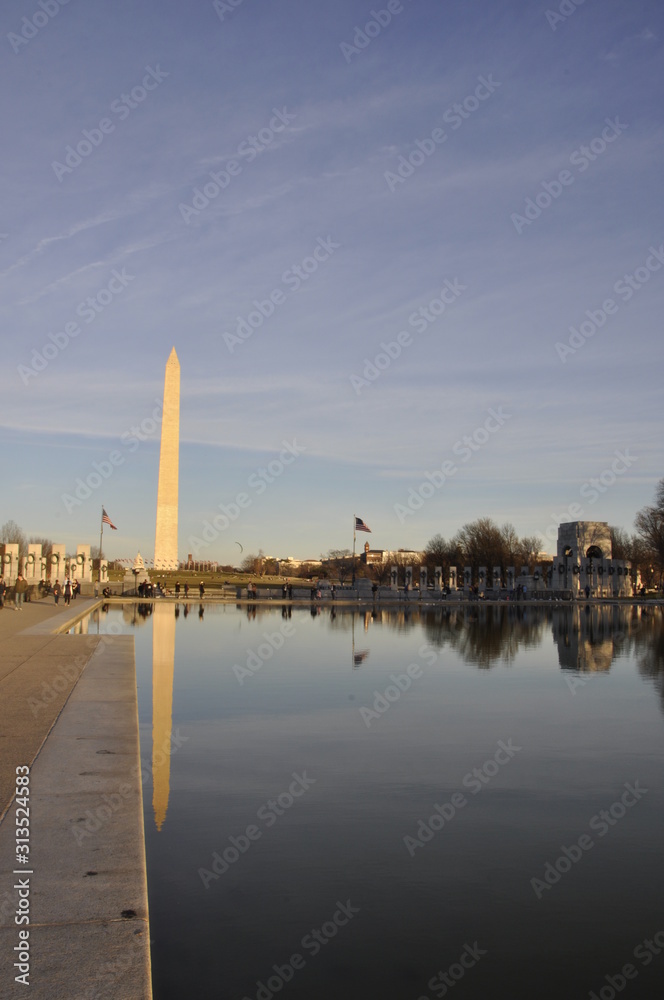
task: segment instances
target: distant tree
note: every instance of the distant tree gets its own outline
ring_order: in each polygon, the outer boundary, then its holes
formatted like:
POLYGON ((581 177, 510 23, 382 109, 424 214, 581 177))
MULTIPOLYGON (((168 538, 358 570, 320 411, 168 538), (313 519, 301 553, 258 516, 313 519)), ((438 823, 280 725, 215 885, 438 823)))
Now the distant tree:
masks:
POLYGON ((464 565, 472 566, 473 574, 477 574, 480 566, 486 566, 490 573, 493 566, 502 566, 504 559, 504 543, 500 527, 490 518, 481 518, 463 526, 452 541, 459 547, 464 560, 464 565))
POLYGON ((511 566, 517 567, 518 562, 521 557, 521 543, 515 528, 511 523, 507 522, 501 527, 500 531, 503 542, 503 551, 504 567, 511 566))
POLYGON ((373 580, 379 585, 383 586, 389 583, 391 568, 387 560, 382 562, 372 563, 369 568, 373 580))
POLYGON ((247 573, 256 573, 257 571, 256 567, 259 562, 259 557, 255 554, 248 554, 243 559, 240 566, 241 571, 247 573))
POLYGON ((424 563, 427 567, 430 579, 433 579, 436 567, 442 567, 442 581, 445 585, 449 579, 449 571, 452 566, 459 568, 463 561, 463 553, 457 541, 453 539, 448 541, 440 534, 435 534, 427 544, 424 551, 424 563))
POLYGON ((518 556, 517 571, 526 566, 529 572, 533 570, 535 565, 541 562, 538 558, 541 548, 541 539, 537 536, 525 536, 519 540, 518 551, 518 556))
POLYGON ((616 526, 610 526, 610 531, 612 547, 612 559, 625 560, 631 559, 632 555, 632 540, 625 530, 616 526))
POLYGON ((650 555, 651 561, 658 571, 660 585, 664 574, 664 478, 658 482, 655 492, 654 503, 639 510, 635 518, 635 526, 638 534, 644 543, 647 551, 650 555))
POLYGON ((0 527, 0 543, 7 544, 19 544, 19 559, 27 555, 27 539, 25 534, 18 524, 13 520, 9 520, 0 527))

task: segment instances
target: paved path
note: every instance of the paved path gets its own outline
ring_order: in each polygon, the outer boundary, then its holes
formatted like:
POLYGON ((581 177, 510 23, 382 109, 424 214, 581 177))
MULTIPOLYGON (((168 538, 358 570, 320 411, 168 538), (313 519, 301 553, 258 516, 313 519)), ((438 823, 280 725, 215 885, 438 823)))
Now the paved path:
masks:
POLYGON ((147 893, 133 637, 54 634, 97 602, 80 598, 67 607, 50 599, 27 604, 17 612, 9 605, 0 611, 0 1000, 26 995, 24 985, 14 980, 25 969, 15 967, 20 930, 29 930, 29 994, 38 1000, 147 1000, 151 997, 147 893), (16 819, 21 805, 13 800, 17 768, 30 767, 29 865, 17 861, 16 819), (29 905, 29 923, 17 925, 14 919, 23 893, 29 905))

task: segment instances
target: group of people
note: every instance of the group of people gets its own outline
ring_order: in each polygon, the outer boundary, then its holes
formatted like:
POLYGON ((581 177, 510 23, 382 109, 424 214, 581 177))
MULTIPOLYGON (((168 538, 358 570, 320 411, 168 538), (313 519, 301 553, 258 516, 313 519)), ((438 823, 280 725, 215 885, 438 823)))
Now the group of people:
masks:
MULTIPOLYGON (((28 591, 28 585, 27 580, 19 573, 14 588, 14 605, 13 609, 16 611, 21 611, 28 591)), ((5 597, 10 589, 8 585, 4 583, 4 578, 0 577, 0 608, 4 608, 5 604, 5 597)))
MULTIPOLYGON (((81 587, 79 581, 66 577, 62 586, 57 579, 52 587, 45 580, 41 580, 38 587, 40 597, 53 593, 55 605, 59 603, 60 597, 64 597, 64 603, 67 605, 81 593, 81 587)), ((26 600, 29 600, 29 585, 23 574, 19 574, 13 588, 14 610, 21 611, 26 600)), ((5 600, 11 588, 5 583, 4 579, 0 577, 0 608, 5 607, 5 600)))
MULTIPOLYGON (((200 580, 199 587, 199 596, 202 601, 205 593, 205 589, 204 582, 200 580)), ((185 582, 183 587, 185 600, 189 595, 189 586, 188 582, 185 582)), ((174 589, 176 596, 179 596, 181 591, 181 586, 179 580, 175 585, 174 589)))

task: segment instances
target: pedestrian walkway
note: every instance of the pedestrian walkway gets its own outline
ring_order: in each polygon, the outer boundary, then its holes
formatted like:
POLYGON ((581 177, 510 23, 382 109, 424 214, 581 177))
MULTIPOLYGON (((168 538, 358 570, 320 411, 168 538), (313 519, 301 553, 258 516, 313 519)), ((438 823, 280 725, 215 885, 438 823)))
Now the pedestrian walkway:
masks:
POLYGON ((0 998, 23 996, 28 982, 31 996, 40 1000, 59 998, 146 1000, 151 997, 147 893, 133 637, 127 636, 68 635, 66 628, 98 602, 79 598, 66 607, 50 598, 28 603, 18 612, 10 604, 0 611, 0 998), (27 817, 14 797, 18 777, 28 776, 29 795, 23 805, 30 808, 27 817), (28 906, 29 924, 17 925, 14 917, 28 906), (21 929, 29 930, 28 949, 18 936, 21 929), (19 840, 16 827, 19 817, 24 824, 19 840), (15 981, 28 968, 27 980, 15 981), (19 858, 29 847, 26 864, 19 858), (24 947, 18 966, 18 944, 24 947))

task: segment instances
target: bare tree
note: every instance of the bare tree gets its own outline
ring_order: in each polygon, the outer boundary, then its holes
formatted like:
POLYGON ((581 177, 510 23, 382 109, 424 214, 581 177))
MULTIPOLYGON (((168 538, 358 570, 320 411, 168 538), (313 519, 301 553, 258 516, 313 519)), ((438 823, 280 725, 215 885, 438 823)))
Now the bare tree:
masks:
POLYGON ((0 527, 0 543, 7 544, 19 544, 19 559, 27 555, 27 539, 25 534, 18 524, 13 520, 9 520, 0 527))
POLYGON ((610 531, 612 550, 612 559, 624 560, 631 559, 632 555, 632 540, 625 530, 616 526, 610 526, 610 531))
POLYGON ((538 557, 541 547, 541 539, 537 536, 525 536, 519 540, 518 550, 519 564, 518 569, 526 567, 530 573, 538 561, 538 557))
POLYGON ((644 543, 653 563, 658 570, 660 585, 664 574, 664 478, 658 482, 655 492, 654 504, 645 507, 638 511, 635 518, 635 525, 638 534, 644 543))

